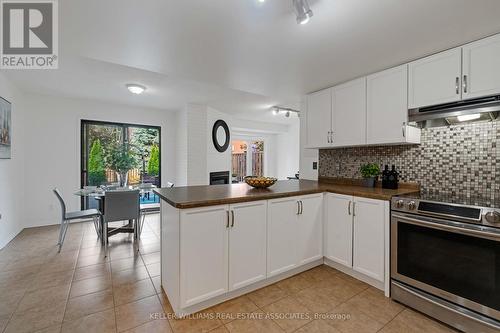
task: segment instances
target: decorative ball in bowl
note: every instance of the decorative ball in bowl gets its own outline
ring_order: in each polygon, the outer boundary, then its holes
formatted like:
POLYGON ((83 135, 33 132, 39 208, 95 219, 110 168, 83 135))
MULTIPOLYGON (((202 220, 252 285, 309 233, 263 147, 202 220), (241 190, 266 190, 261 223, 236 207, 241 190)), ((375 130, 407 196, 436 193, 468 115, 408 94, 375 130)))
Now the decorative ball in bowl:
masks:
POLYGON ((277 180, 276 178, 267 177, 247 176, 249 177, 245 177, 245 182, 249 185, 255 188, 266 188, 271 186, 275 184, 277 180))

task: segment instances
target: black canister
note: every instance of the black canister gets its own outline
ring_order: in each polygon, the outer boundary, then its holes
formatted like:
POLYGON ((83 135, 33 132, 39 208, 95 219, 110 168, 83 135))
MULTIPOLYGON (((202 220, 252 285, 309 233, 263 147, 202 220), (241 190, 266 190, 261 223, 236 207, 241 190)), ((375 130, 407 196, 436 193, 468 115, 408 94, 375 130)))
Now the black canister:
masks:
POLYGON ((390 172, 388 166, 389 165, 385 165, 384 169, 382 173, 382 188, 389 188, 389 176, 390 172))
POLYGON ((393 189, 397 189, 398 187, 398 181, 399 175, 395 168, 395 165, 392 165, 391 172, 390 170, 388 174, 387 187, 385 188, 393 189))

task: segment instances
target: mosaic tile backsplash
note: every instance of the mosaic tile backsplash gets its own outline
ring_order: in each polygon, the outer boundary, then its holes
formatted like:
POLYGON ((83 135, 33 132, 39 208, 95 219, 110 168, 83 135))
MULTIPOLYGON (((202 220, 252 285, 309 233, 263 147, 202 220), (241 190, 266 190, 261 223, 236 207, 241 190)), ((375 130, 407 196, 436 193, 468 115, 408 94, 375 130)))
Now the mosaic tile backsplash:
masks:
POLYGON ((494 121, 451 126, 422 129, 421 145, 399 146, 376 146, 330 149, 320 150, 319 157, 319 175, 327 177, 356 178, 362 178, 358 168, 365 163, 372 162, 380 164, 382 171, 384 164, 395 165, 402 181, 417 181, 424 190, 471 197, 479 197, 496 202, 500 200, 500 144, 500 121, 494 121))

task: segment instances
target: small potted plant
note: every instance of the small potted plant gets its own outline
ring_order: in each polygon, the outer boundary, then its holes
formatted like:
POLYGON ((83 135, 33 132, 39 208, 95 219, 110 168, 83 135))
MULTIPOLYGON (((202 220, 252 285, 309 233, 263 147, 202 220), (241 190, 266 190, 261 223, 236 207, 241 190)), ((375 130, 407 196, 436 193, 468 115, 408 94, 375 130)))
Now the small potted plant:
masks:
POLYGON ((375 187, 375 184, 380 173, 380 168, 378 164, 372 163, 368 163, 366 164, 365 164, 360 167, 360 171, 363 178, 363 185, 366 187, 375 187))

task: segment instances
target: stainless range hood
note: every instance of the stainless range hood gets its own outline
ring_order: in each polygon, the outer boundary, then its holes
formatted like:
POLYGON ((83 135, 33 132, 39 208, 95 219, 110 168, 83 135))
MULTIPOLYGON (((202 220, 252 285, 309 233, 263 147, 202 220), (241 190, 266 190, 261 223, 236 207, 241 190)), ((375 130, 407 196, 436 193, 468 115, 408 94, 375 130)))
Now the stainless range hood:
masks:
POLYGON ((425 128, 429 127, 446 126, 479 121, 491 121, 497 119, 500 112, 500 95, 472 100, 457 102, 422 108, 409 110, 409 122, 415 122, 420 127, 425 128))

